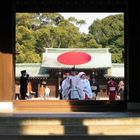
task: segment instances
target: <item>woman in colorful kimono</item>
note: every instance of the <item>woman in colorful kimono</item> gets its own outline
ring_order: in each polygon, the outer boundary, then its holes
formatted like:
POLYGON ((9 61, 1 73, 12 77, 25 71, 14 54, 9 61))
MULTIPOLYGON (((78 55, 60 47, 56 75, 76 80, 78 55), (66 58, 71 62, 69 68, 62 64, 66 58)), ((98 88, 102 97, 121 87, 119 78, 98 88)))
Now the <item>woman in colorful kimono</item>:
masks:
POLYGON ((118 95, 118 84, 113 80, 115 79, 110 79, 110 80, 107 84, 107 95, 109 96, 109 100, 112 101, 112 100, 116 100, 116 96, 118 95))

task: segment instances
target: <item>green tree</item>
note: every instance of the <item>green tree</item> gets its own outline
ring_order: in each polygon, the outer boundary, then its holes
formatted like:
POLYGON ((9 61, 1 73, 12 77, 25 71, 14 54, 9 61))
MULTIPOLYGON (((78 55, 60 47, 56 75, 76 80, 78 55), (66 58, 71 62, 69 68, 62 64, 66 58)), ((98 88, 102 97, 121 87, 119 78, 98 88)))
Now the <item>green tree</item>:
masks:
POLYGON ((89 34, 84 34, 79 31, 79 27, 86 23, 83 19, 79 20, 75 19, 77 18, 71 17, 68 19, 64 19, 64 17, 58 13, 17 13, 16 16, 16 59, 17 63, 21 63, 25 62, 32 63, 36 63, 41 62, 42 51, 43 53, 45 49, 46 48, 96 48, 109 47, 112 54, 112 58, 113 62, 121 62, 123 61, 121 53, 121 51, 124 51, 124 38, 123 40, 124 35, 124 31, 123 22, 122 23, 123 16, 121 15, 117 15, 108 17, 102 20, 96 20, 89 28, 89 34))
POLYGON ((74 47, 72 48, 80 47, 84 47, 84 45, 82 45, 81 39, 82 35, 79 31, 79 29, 76 25, 81 25, 85 23, 84 20, 78 20, 71 17, 70 19, 66 19, 58 13, 17 13, 16 16, 16 61, 17 63, 21 63, 25 62, 32 63, 37 62, 37 63, 41 61, 42 52, 47 48, 69 48, 74 47))
POLYGON ((102 48, 102 45, 98 44, 95 39, 93 35, 89 33, 90 34, 84 34, 84 32, 81 38, 81 43, 83 48, 102 48))
POLYGON ((75 26, 75 25, 71 23, 67 20, 63 19, 64 20, 61 20, 57 26, 47 25, 45 28, 44 26, 34 32, 35 37, 37 41, 37 45, 43 48, 66 48, 75 47, 79 47, 78 44, 79 40, 80 42, 81 35, 79 31, 79 28, 75 26))
POLYGON ((28 64, 28 62, 33 63, 35 62, 36 63, 41 61, 41 59, 39 55, 39 54, 36 53, 35 48, 36 41, 34 35, 33 37, 33 32, 34 32, 31 27, 32 23, 32 19, 34 18, 35 14, 19 13, 17 13, 16 16, 16 62, 19 63, 27 62, 28 64), (27 58, 31 57, 30 58, 30 59, 27 58))
POLYGON ((118 14, 116 15, 112 15, 101 20, 98 19, 95 21, 93 23, 89 28, 89 33, 91 33, 94 37, 97 43, 102 45, 103 48, 108 47, 109 47, 113 57, 112 58, 112 62, 121 62, 125 61, 123 59, 122 53, 124 50, 124 15, 122 14, 118 14))

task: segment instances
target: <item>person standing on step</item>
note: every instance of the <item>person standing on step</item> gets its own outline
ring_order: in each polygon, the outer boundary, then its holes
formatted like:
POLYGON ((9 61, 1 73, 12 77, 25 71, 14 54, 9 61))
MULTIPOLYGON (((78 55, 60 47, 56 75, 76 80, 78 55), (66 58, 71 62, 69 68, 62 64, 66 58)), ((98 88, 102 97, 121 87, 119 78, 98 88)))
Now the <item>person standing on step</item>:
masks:
POLYGON ((27 88, 28 84, 29 73, 28 75, 26 72, 26 70, 22 70, 24 71, 21 71, 20 84, 20 88, 21 100, 25 100, 26 95, 27 91, 28 86, 27 88))

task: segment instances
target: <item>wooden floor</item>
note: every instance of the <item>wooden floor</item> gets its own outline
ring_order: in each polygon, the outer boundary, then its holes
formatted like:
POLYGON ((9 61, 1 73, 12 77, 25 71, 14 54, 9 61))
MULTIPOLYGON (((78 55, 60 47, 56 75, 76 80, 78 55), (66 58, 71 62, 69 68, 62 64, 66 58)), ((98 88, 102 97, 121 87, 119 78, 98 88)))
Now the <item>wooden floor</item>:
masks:
POLYGON ((107 112, 118 112, 125 111, 127 110, 127 106, 125 102, 121 101, 101 101, 88 101, 66 100, 16 100, 13 102, 14 108, 14 112, 107 112))

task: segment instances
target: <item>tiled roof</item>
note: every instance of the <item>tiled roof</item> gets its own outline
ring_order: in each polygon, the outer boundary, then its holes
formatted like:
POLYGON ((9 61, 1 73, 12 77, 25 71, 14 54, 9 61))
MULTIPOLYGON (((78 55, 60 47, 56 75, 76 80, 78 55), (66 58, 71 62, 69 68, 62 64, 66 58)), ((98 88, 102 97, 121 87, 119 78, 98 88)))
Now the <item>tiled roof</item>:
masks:
POLYGON ((39 77, 44 76, 42 77, 47 76, 45 77, 49 76, 46 74, 46 68, 41 67, 41 64, 39 63, 17 63, 16 66, 16 70, 15 68, 16 72, 16 77, 20 77, 21 75, 20 71, 25 70, 26 70, 26 71, 30 76, 31 77, 39 77))
POLYGON ((122 64, 116 63, 112 63, 112 67, 108 70, 108 74, 104 75, 107 79, 107 76, 109 78, 110 77, 123 78, 124 78, 124 74, 125 72, 124 68, 124 64, 120 63, 122 64))
MULTIPOLYGON (((21 64, 16 64, 16 77, 20 77, 21 76, 20 71, 24 70, 28 71, 27 72, 30 76, 31 77, 46 77, 44 76, 48 77, 49 75, 47 73, 47 68, 43 67, 41 67, 41 64, 31 63, 33 64, 25 63, 19 63, 21 64)), ((108 73, 104 75, 106 78, 114 77, 117 78, 124 78, 124 64, 120 63, 122 64, 119 64, 113 63, 111 68, 108 69, 108 73)))

